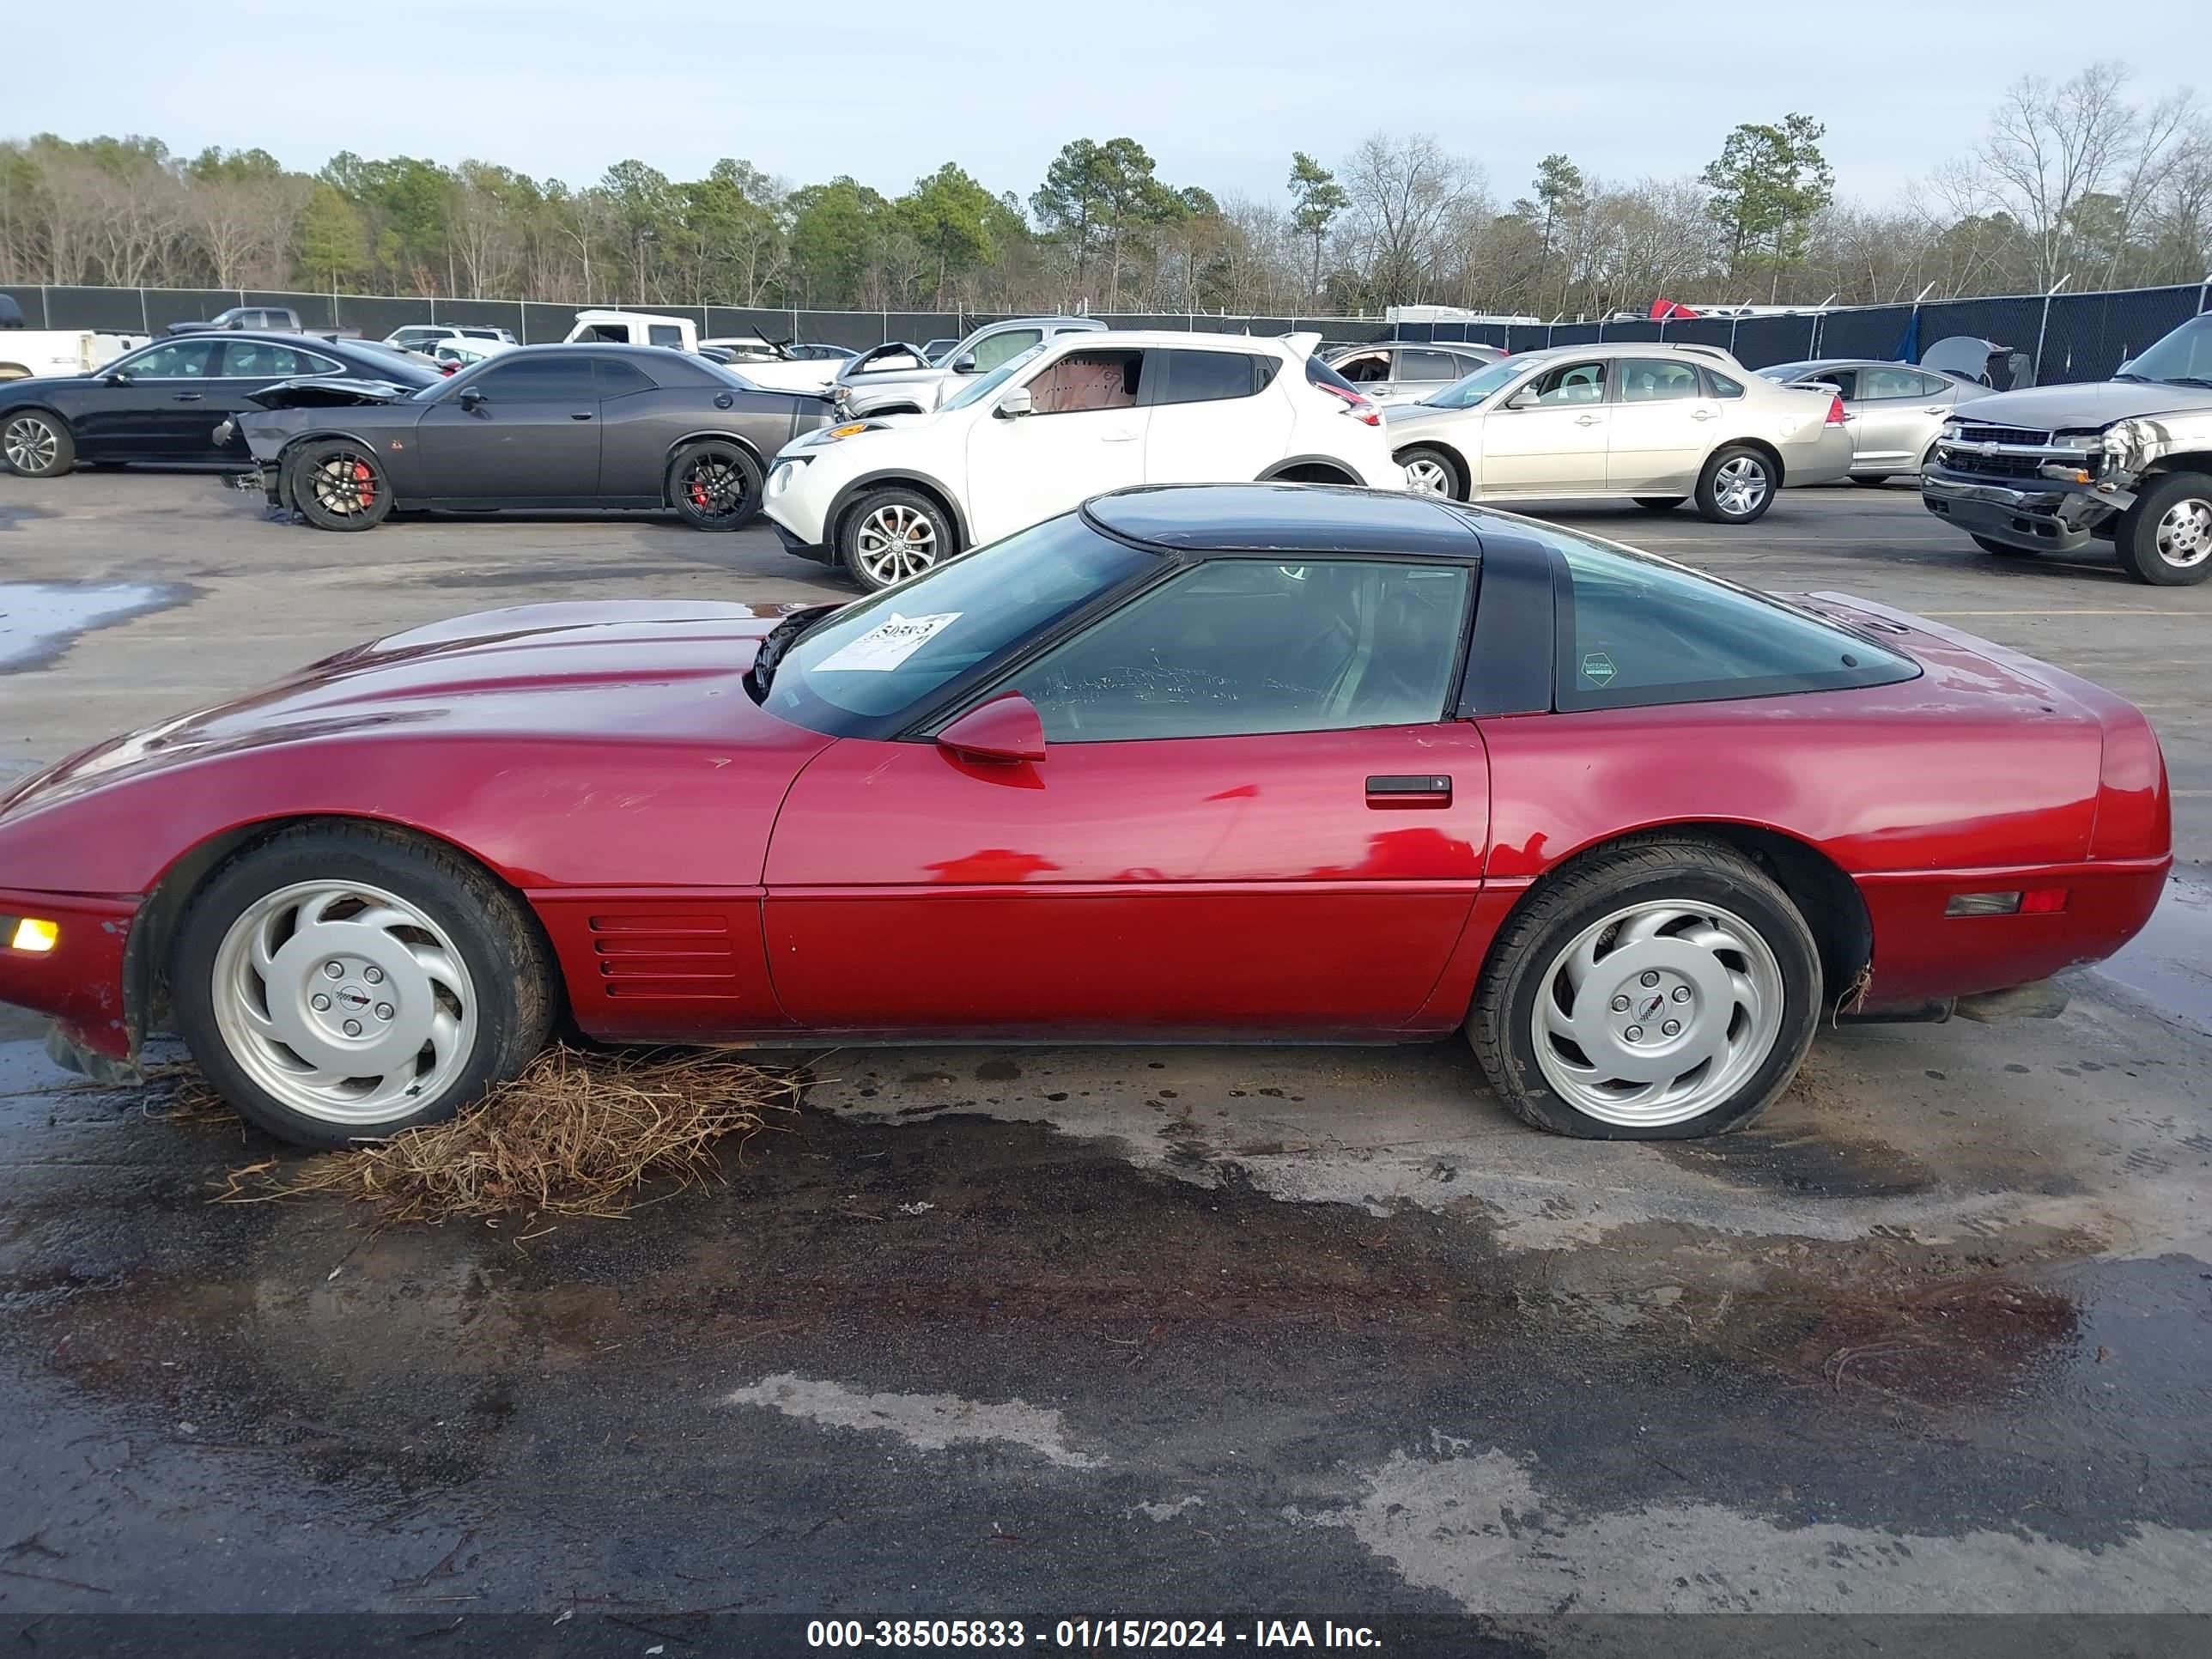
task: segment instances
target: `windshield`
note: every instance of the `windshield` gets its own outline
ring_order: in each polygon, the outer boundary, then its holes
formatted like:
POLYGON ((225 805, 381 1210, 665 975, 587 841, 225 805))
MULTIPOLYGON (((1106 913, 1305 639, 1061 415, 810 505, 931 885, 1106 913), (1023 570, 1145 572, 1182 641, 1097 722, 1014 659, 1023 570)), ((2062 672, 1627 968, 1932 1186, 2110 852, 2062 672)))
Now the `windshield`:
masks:
POLYGON ((955 410, 971 406, 993 396, 1017 371, 1039 356, 1046 348, 1041 342, 974 381, 942 405, 946 410, 955 410))
POLYGON ((1508 359, 1489 365, 1448 386, 1423 401, 1429 407, 1459 409, 1475 407, 1519 377, 1529 366, 1525 359, 1508 359))
POLYGON ((2125 373, 2136 378, 2176 384, 2212 385, 2212 313, 2186 322, 2153 344, 2125 368, 2125 373))
POLYGON ((1001 655, 1111 588, 1157 564, 1160 558, 1099 534, 1073 513, 951 560, 911 580, 844 609, 803 634, 778 662, 762 705, 771 714, 811 730, 853 736, 921 704, 964 672, 1001 655))

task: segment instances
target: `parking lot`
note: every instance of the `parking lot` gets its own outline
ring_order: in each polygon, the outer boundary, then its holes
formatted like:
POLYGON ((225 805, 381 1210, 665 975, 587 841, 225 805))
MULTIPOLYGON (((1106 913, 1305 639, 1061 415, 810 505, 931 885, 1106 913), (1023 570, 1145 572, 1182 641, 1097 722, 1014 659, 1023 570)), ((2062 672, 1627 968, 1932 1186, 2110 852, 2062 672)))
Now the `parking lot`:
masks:
MULTIPOLYGON (((1559 517, 1759 587, 1856 591, 2048 659, 2135 699, 2160 729, 2175 793, 2176 883, 2152 928, 2050 1022, 1846 1027, 1824 1035, 1791 1092, 1751 1131, 1711 1143, 1583 1143, 1537 1135, 1492 1102, 1465 1048, 853 1050, 817 1058, 802 1113, 726 1158, 729 1186, 526 1239, 465 1225, 378 1231, 333 1204, 211 1206, 210 1183, 276 1149, 237 1131, 152 1121, 129 1095, 74 1085, 44 1059, 29 1018, 0 1010, 0 1603, 9 1613, 375 1609, 433 1615, 610 1610, 677 1639, 702 1609, 898 1616, 1493 1614, 1506 1621, 1628 1611, 2211 1612, 2212 1474, 2202 1430, 2212 1397, 2212 717, 2202 685, 2212 588, 2149 589, 2103 560, 1993 560, 1897 489, 1794 491, 1749 529, 1605 507, 1559 517)), ((137 471, 0 481, 0 584, 40 584, 40 629, 0 634, 0 776, 252 684, 359 639, 459 612, 562 598, 833 598, 851 591, 757 528, 713 536, 665 520, 397 520, 362 536, 285 526, 210 475, 137 471)))

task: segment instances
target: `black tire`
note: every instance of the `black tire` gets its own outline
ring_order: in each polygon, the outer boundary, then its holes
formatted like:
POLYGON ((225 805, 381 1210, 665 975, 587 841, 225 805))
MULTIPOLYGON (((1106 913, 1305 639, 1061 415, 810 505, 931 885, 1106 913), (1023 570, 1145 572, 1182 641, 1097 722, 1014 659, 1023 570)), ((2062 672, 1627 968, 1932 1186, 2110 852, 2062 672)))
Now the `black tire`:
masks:
POLYGON ((1671 511, 1678 507, 1687 497, 1678 496, 1641 496, 1633 498, 1635 505, 1647 511, 1656 513, 1671 511))
POLYGON ((2123 566, 2140 580, 2156 586, 2191 586, 2212 578, 2212 474, 2180 471, 2157 478, 2137 494, 2136 503, 2121 517, 2115 544, 2123 566), (2161 529, 2171 538, 2167 548, 2160 547, 2161 529), (2185 555, 2195 562, 2178 562, 2176 555, 2185 555), (2194 524, 2174 521, 2185 514, 2194 524))
POLYGON ((0 418, 0 464, 20 476, 46 478, 67 475, 75 465, 74 435, 65 419, 46 409, 29 408, 11 410, 0 418))
POLYGON ((1800 912, 1776 882, 1743 855, 1723 845, 1692 837, 1661 836, 1626 842, 1582 860, 1545 881, 1511 917, 1491 947, 1465 1031, 1491 1084, 1510 1109, 1534 1127, 1590 1139, 1684 1139, 1716 1133, 1746 1124, 1780 1094, 1795 1074, 1816 1031, 1824 995, 1817 943, 1800 912), (1536 1052, 1535 1018, 1554 963, 1586 929, 1632 904, 1664 900, 1726 910, 1755 933, 1773 957, 1782 989, 1783 1011, 1766 1055, 1728 1093, 1694 1116, 1674 1124, 1624 1124, 1593 1115, 1553 1090, 1536 1052))
POLYGON ((730 531, 742 527, 757 515, 762 504, 764 476, 757 461, 744 446, 730 440, 708 440, 683 447, 672 457, 665 479, 665 495, 685 523, 698 530, 730 531))
POLYGON ((1726 444, 1710 457, 1699 476, 1694 496, 1699 515, 1710 523, 1746 526, 1759 520, 1770 509, 1779 487, 1778 468, 1770 456, 1748 444, 1726 444), (1723 469, 1741 463, 1754 467, 1764 483, 1756 501, 1745 511, 1723 506, 1720 476, 1723 469))
POLYGON ((330 439, 303 445, 287 466, 288 493, 294 506, 308 524, 328 532, 366 531, 383 522, 392 509, 392 495, 380 459, 368 447, 349 439, 330 439))
POLYGON ((1468 499, 1468 485, 1464 470, 1449 453, 1435 446, 1413 445, 1393 457, 1400 465, 1409 469, 1419 462, 1432 465, 1440 471, 1446 483, 1445 494, 1452 500, 1463 502, 1468 499))
POLYGON ((1850 482, 1856 485, 1870 488, 1879 488, 1886 486, 1889 481, 1891 474, 1855 474, 1850 476, 1850 482))
POLYGON ((1995 556, 2008 557, 2031 557, 2034 556, 2034 550, 2017 546, 1978 534, 1972 534, 1970 538, 1984 551, 1995 556))
POLYGON ((847 570, 864 589, 875 592, 958 552, 957 532, 948 513, 935 499, 911 488, 896 486, 870 490, 845 512, 837 528, 836 554, 847 570), (876 552, 872 537, 886 521, 927 526, 927 546, 909 540, 905 557, 876 552))
POLYGON ((295 826, 232 858, 194 896, 183 915, 170 956, 171 1000, 178 1030, 209 1083, 243 1115, 279 1139, 308 1147, 338 1147, 448 1118, 492 1085, 517 1073, 544 1045, 556 1012, 555 971, 534 921, 516 896, 478 866, 444 846, 382 826, 349 821, 295 826), (474 1041, 459 1066, 416 1109, 367 1124, 341 1122, 299 1109, 268 1091, 234 1054, 217 1017, 215 981, 218 953, 233 923, 264 896, 305 882, 357 883, 381 889, 434 921, 465 966, 476 997, 474 1041))

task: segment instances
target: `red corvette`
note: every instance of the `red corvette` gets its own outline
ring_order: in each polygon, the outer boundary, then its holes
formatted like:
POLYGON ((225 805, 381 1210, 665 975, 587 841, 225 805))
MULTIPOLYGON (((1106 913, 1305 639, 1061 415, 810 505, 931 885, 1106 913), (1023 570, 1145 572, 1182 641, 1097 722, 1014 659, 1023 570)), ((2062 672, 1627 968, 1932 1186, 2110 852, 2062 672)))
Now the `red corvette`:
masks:
POLYGON ((63 1054, 128 1068, 149 1029, 179 1033, 215 1086, 276 1134, 325 1146, 443 1117, 531 1057, 558 1019, 603 1041, 832 1042, 1094 1037, 1424 1040, 1464 1028, 1502 1097, 1530 1122, 1575 1135, 1678 1137, 1741 1124, 1782 1091, 1827 1012, 1935 1011, 2106 957, 2143 927, 2169 867, 2169 799, 2160 747, 2138 710, 2067 673, 1877 605, 1824 594, 1783 604, 1565 530, 1436 501, 1307 485, 1151 489, 1111 495, 842 609, 632 603, 535 606, 479 615, 358 647, 264 690, 97 746, 0 796, 0 998, 52 1013, 63 1054))

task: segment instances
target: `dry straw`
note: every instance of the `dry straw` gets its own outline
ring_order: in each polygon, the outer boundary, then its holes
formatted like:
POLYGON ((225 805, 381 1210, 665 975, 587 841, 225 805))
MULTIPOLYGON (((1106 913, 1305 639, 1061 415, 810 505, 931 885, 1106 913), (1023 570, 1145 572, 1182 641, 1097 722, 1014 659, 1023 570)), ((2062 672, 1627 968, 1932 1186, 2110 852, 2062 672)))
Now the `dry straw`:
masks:
MULTIPOLYGON (((218 1201, 251 1202, 324 1194, 373 1205, 386 1223, 532 1216, 615 1218, 628 1212, 650 1182, 677 1191, 717 1183, 723 1178, 714 1146, 731 1134, 747 1137, 796 1107, 804 1080, 712 1052, 680 1057, 592 1054, 556 1047, 458 1118, 301 1162, 274 1158, 229 1172, 218 1201)), ((199 1085, 180 1089, 173 1113, 198 1118, 199 1085)))

